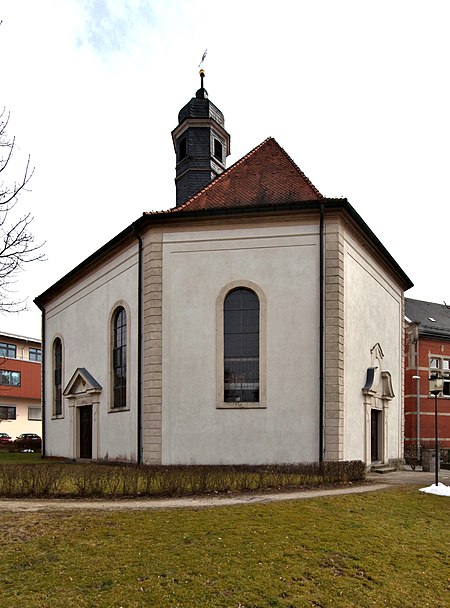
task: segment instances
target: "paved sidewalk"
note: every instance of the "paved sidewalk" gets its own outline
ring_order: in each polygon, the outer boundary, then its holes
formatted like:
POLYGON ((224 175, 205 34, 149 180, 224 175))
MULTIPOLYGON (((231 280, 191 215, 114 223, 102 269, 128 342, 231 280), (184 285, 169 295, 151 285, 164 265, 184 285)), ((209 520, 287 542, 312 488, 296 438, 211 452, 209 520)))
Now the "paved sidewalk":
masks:
MULTIPOLYGON (((409 467, 405 467, 404 469, 389 473, 369 473, 367 479, 373 482, 379 483, 378 482, 398 485, 413 484, 417 484, 421 487, 426 487, 435 483, 435 472, 424 472, 418 468, 414 471, 409 467)), ((441 470, 439 473, 439 482, 444 484, 450 486, 450 470, 441 470)))
MULTIPOLYGON (((367 478, 370 483, 336 488, 305 490, 286 492, 253 494, 205 496, 179 498, 147 499, 93 500, 68 499, 44 500, 22 499, 23 500, 6 499, 0 500, 0 511, 29 512, 71 510, 80 510, 84 509, 109 511, 171 509, 184 508, 203 508, 220 507, 243 504, 261 504, 278 501, 308 499, 319 497, 370 492, 387 489, 395 485, 415 485, 419 488, 426 487, 434 484, 436 474, 406 469, 389 473, 370 473, 367 478)), ((441 471, 439 475, 439 481, 450 487, 450 471, 441 471)))

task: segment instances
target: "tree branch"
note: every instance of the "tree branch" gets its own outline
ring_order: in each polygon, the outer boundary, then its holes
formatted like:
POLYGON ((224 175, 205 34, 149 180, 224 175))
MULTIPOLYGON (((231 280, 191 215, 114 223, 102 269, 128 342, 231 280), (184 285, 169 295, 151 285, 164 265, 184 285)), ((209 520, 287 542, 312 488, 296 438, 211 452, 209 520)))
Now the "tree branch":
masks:
MULTIPOLYGON (((11 186, 7 186, 3 181, 0 187, 0 312, 17 312, 26 309, 26 301, 11 297, 12 287, 17 281, 17 275, 28 262, 41 261, 45 258, 42 249, 43 244, 36 244, 30 226, 33 219, 29 212, 18 219, 11 216, 18 202, 19 196, 27 191, 26 187, 33 175, 35 169, 31 167, 31 160, 29 155, 21 181, 13 181, 11 186)), ((0 114, 0 173, 6 176, 14 152, 15 138, 8 138, 7 131, 10 116, 4 109, 0 114)))

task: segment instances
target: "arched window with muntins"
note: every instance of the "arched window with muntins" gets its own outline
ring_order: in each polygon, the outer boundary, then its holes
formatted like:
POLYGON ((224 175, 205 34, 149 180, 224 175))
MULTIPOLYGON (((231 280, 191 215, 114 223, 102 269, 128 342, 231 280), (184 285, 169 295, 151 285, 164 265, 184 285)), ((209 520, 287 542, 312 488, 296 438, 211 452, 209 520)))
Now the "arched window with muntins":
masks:
POLYGON ((244 288, 238 288, 231 291, 226 297, 224 303, 224 402, 259 402, 260 374, 259 358, 260 316, 260 305, 258 297, 254 291, 244 288))
POLYGON ((60 338, 55 338, 53 346, 53 412, 55 416, 62 416, 62 342, 60 338))
POLYGON ((113 319, 113 349, 112 356, 113 378, 113 399, 112 408, 121 408, 126 407, 126 388, 127 372, 126 368, 127 352, 127 318, 125 308, 119 307, 115 312, 113 319))

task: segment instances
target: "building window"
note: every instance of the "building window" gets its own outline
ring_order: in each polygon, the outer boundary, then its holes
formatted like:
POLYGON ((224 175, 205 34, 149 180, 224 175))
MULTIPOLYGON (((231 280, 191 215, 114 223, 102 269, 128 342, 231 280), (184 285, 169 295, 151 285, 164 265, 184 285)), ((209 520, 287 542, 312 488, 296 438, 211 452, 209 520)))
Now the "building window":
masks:
POLYGON ((186 138, 184 138, 180 140, 179 145, 179 161, 183 160, 187 155, 187 143, 186 138))
POLYGON ((444 377, 443 388, 443 395, 447 397, 450 397, 450 377, 446 376, 448 377, 444 377))
POLYGON ((54 416, 62 416, 62 343, 60 338, 56 338, 54 342, 53 351, 53 393, 54 397, 53 402, 53 410, 54 416))
POLYGON ((16 407, 14 406, 10 406, 0 405, 0 420, 16 420, 16 407))
POLYGON ((430 359, 430 368, 433 369, 439 369, 439 359, 434 357, 433 357, 431 358, 430 359))
POLYGON ((213 154, 215 158, 221 162, 223 162, 223 148, 221 143, 218 139, 214 138, 214 150, 213 154))
POLYGON ((113 317, 113 348, 112 357, 113 379, 113 408, 122 408, 126 407, 126 378, 127 372, 126 368, 127 350, 127 318, 125 308, 119 307, 116 311, 113 317))
POLYGON ((7 358, 16 358, 16 345, 14 345, 7 343, 0 343, 0 357, 7 358))
POLYGON ((42 419, 42 408, 40 407, 35 407, 31 406, 29 407, 28 408, 28 420, 33 421, 41 421, 42 419))
POLYGON ((441 396, 450 397, 450 359, 442 357, 436 356, 431 356, 430 359, 430 366, 429 364, 431 374, 437 374, 437 376, 443 378, 443 388, 441 396))
POLYGON ((29 348, 29 359, 30 361, 34 361, 41 362, 42 358, 42 356, 41 349, 37 348, 29 348))
POLYGON ((17 371, 4 370, 0 370, 0 385, 9 386, 21 386, 21 373, 17 371))
POLYGON ((225 299, 224 304, 224 402, 259 402, 259 324, 260 309, 258 296, 250 289, 239 288, 230 292, 225 299))

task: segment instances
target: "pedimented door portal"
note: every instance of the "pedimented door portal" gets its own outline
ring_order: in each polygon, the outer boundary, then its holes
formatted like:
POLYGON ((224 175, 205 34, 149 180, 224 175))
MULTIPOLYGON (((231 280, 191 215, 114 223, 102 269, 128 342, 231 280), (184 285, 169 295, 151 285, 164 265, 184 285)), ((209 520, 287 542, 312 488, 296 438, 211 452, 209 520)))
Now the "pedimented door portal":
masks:
POLYGON ((388 441, 389 431, 388 427, 389 417, 389 403, 394 397, 390 372, 382 367, 384 355, 379 342, 371 350, 371 366, 367 368, 366 381, 362 390, 364 399, 365 421, 365 444, 364 451, 366 464, 378 462, 383 463, 388 463, 388 441))
POLYGON ((64 397, 68 400, 72 431, 71 452, 74 458, 91 459, 98 459, 98 425, 100 398, 102 387, 88 371, 84 368, 77 368, 71 378, 63 393, 64 397))
POLYGON ((79 414, 79 458, 92 459, 92 433, 93 429, 92 418, 92 405, 88 405, 78 408, 79 414))

